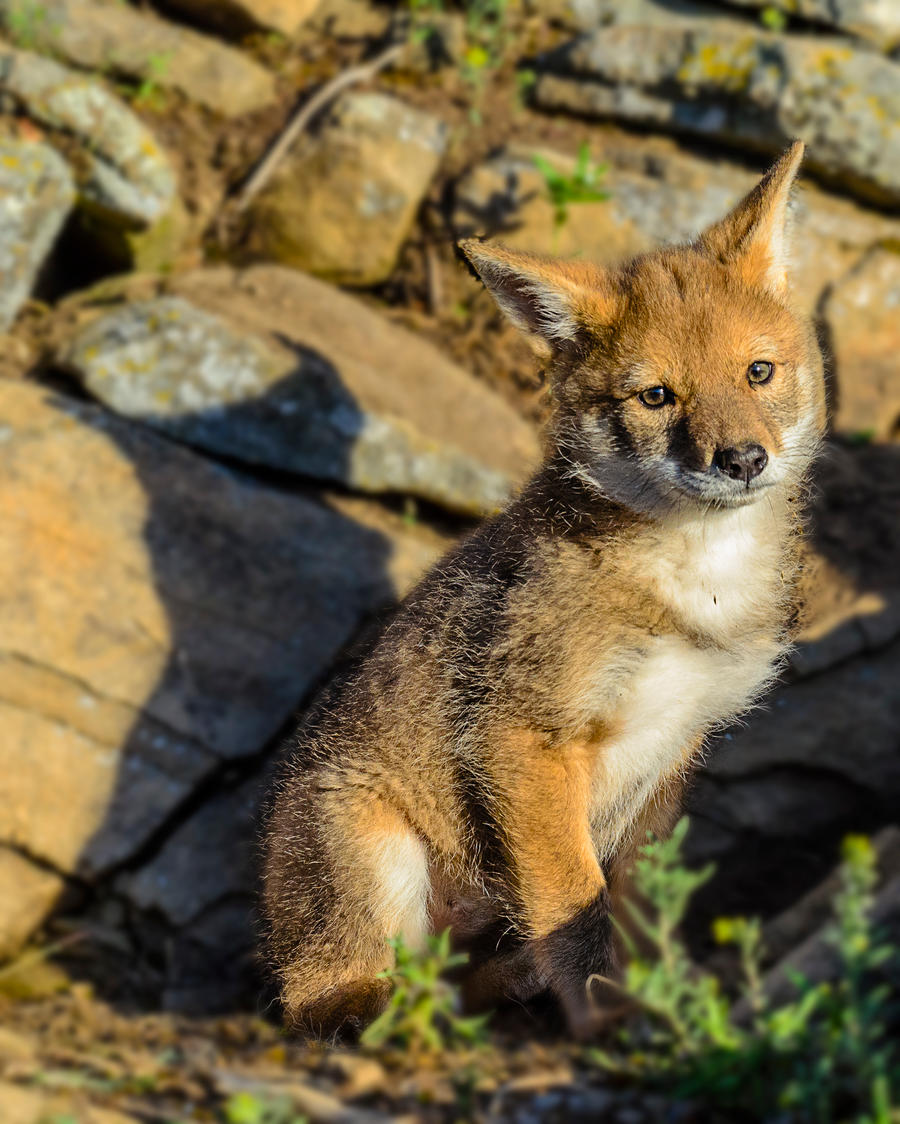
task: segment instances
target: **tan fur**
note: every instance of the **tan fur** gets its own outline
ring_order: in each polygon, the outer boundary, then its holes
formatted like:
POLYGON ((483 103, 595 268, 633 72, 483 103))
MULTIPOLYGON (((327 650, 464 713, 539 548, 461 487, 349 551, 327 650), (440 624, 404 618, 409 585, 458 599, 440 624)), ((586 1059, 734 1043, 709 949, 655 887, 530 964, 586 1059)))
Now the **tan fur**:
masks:
POLYGON ((771 681, 784 650, 796 574, 800 497, 825 422, 821 362, 810 326, 791 309, 785 278, 787 196, 802 151, 795 145, 740 206, 692 245, 662 250, 616 270, 552 261, 474 242, 464 248, 504 310, 550 352, 553 404, 546 463, 510 507, 451 552, 410 596, 370 650, 358 652, 303 725, 276 794, 267 843, 265 903, 289 1016, 315 1031, 367 1020, 386 999, 377 973, 390 962, 386 938, 396 932, 412 943, 448 924, 474 958, 467 993, 479 1003, 501 992, 520 999, 547 985, 557 994, 575 1031, 592 1025, 584 984, 590 973, 612 971, 610 904, 621 892, 623 872, 649 829, 665 833, 677 812, 678 795, 708 732, 748 708, 771 681), (771 381, 751 383, 747 369, 755 360, 775 364, 771 381), (665 405, 652 409, 637 396, 656 385, 666 388, 665 405))

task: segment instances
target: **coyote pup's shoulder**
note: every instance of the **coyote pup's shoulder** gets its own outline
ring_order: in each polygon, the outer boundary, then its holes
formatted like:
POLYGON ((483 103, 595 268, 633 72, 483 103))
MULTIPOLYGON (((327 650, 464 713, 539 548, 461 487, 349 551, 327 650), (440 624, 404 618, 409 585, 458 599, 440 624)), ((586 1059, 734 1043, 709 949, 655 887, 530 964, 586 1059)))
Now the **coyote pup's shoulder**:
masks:
POLYGON ((803 148, 795 143, 737 209, 690 245, 662 249, 617 269, 543 259, 472 241, 462 247, 505 312, 548 349, 553 406, 546 461, 517 498, 443 559, 408 598, 374 644, 326 694, 301 728, 274 798, 266 851, 265 904, 287 1012, 299 1023, 319 1033, 372 1017, 385 1003, 391 935, 413 941, 448 926, 473 955, 467 993, 475 1004, 552 989, 576 1032, 591 1029, 588 976, 611 972, 610 897, 629 855, 650 827, 663 832, 676 811, 682 780, 710 729, 744 710, 768 683, 783 651, 792 590, 799 493, 824 428, 823 368, 811 325, 791 308, 788 288, 787 201, 803 148))

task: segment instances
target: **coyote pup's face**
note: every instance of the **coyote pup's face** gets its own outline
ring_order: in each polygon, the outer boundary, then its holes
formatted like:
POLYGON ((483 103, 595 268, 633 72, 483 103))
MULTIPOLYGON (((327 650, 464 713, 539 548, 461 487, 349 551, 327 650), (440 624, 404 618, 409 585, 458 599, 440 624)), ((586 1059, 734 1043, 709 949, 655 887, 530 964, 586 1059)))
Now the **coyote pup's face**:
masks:
POLYGON ((808 466, 823 432, 825 416, 821 357, 809 323, 791 310, 787 297, 785 228, 788 194, 804 149, 798 142, 789 150, 729 216, 688 246, 664 249, 612 271, 579 262, 557 262, 471 241, 462 246, 504 311, 521 327, 542 339, 552 352, 554 438, 572 473, 604 494, 636 510, 660 514, 685 505, 732 507, 755 502, 774 486, 796 483, 808 466))

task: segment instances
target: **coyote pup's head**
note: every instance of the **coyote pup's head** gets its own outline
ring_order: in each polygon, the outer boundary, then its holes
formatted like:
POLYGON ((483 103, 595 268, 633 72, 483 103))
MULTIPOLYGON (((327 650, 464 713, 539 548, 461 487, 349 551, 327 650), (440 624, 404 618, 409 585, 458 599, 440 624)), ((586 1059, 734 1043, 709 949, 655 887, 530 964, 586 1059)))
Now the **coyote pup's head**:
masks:
POLYGON ((688 504, 728 508, 753 502, 774 486, 796 484, 807 468, 823 433, 825 414, 821 357, 810 323, 791 309, 788 292, 787 206, 790 189, 802 158, 803 145, 797 142, 781 157, 752 192, 728 215, 689 245, 665 248, 612 270, 577 261, 555 261, 469 240, 462 247, 506 314, 520 327, 543 340, 550 350, 554 409, 553 440, 575 475, 609 497, 638 511, 661 513, 688 504))

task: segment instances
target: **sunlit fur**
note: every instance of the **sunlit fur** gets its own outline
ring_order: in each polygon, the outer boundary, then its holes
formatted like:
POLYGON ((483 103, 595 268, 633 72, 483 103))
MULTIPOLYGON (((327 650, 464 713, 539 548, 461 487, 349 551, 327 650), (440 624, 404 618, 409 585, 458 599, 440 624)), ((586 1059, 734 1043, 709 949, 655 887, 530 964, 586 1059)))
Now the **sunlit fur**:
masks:
POLYGON ((508 508, 458 545, 426 577, 374 641, 355 655, 303 722, 274 796, 266 847, 265 910, 287 1015, 295 1024, 318 1034, 364 1023, 384 1008, 392 933, 414 942, 447 925, 474 956, 465 994, 476 1006, 553 990, 576 1034, 590 1034, 596 1018, 585 984, 592 974, 613 972, 609 911, 634 851, 649 829, 664 834, 677 814, 680 791, 709 733, 753 705, 777 671, 787 643, 798 564, 802 487, 824 426, 823 369, 810 325, 790 307, 786 200, 802 151, 795 145, 731 214, 692 244, 651 254, 616 270, 539 258, 477 242, 464 249, 508 316, 542 343, 548 356, 553 409, 544 463, 508 508), (762 471, 736 480, 720 468, 722 451, 759 446, 769 458, 762 471), (752 383, 747 370, 755 360, 774 363, 772 380, 752 383), (664 406, 649 409, 637 395, 659 385, 668 390, 664 406))

